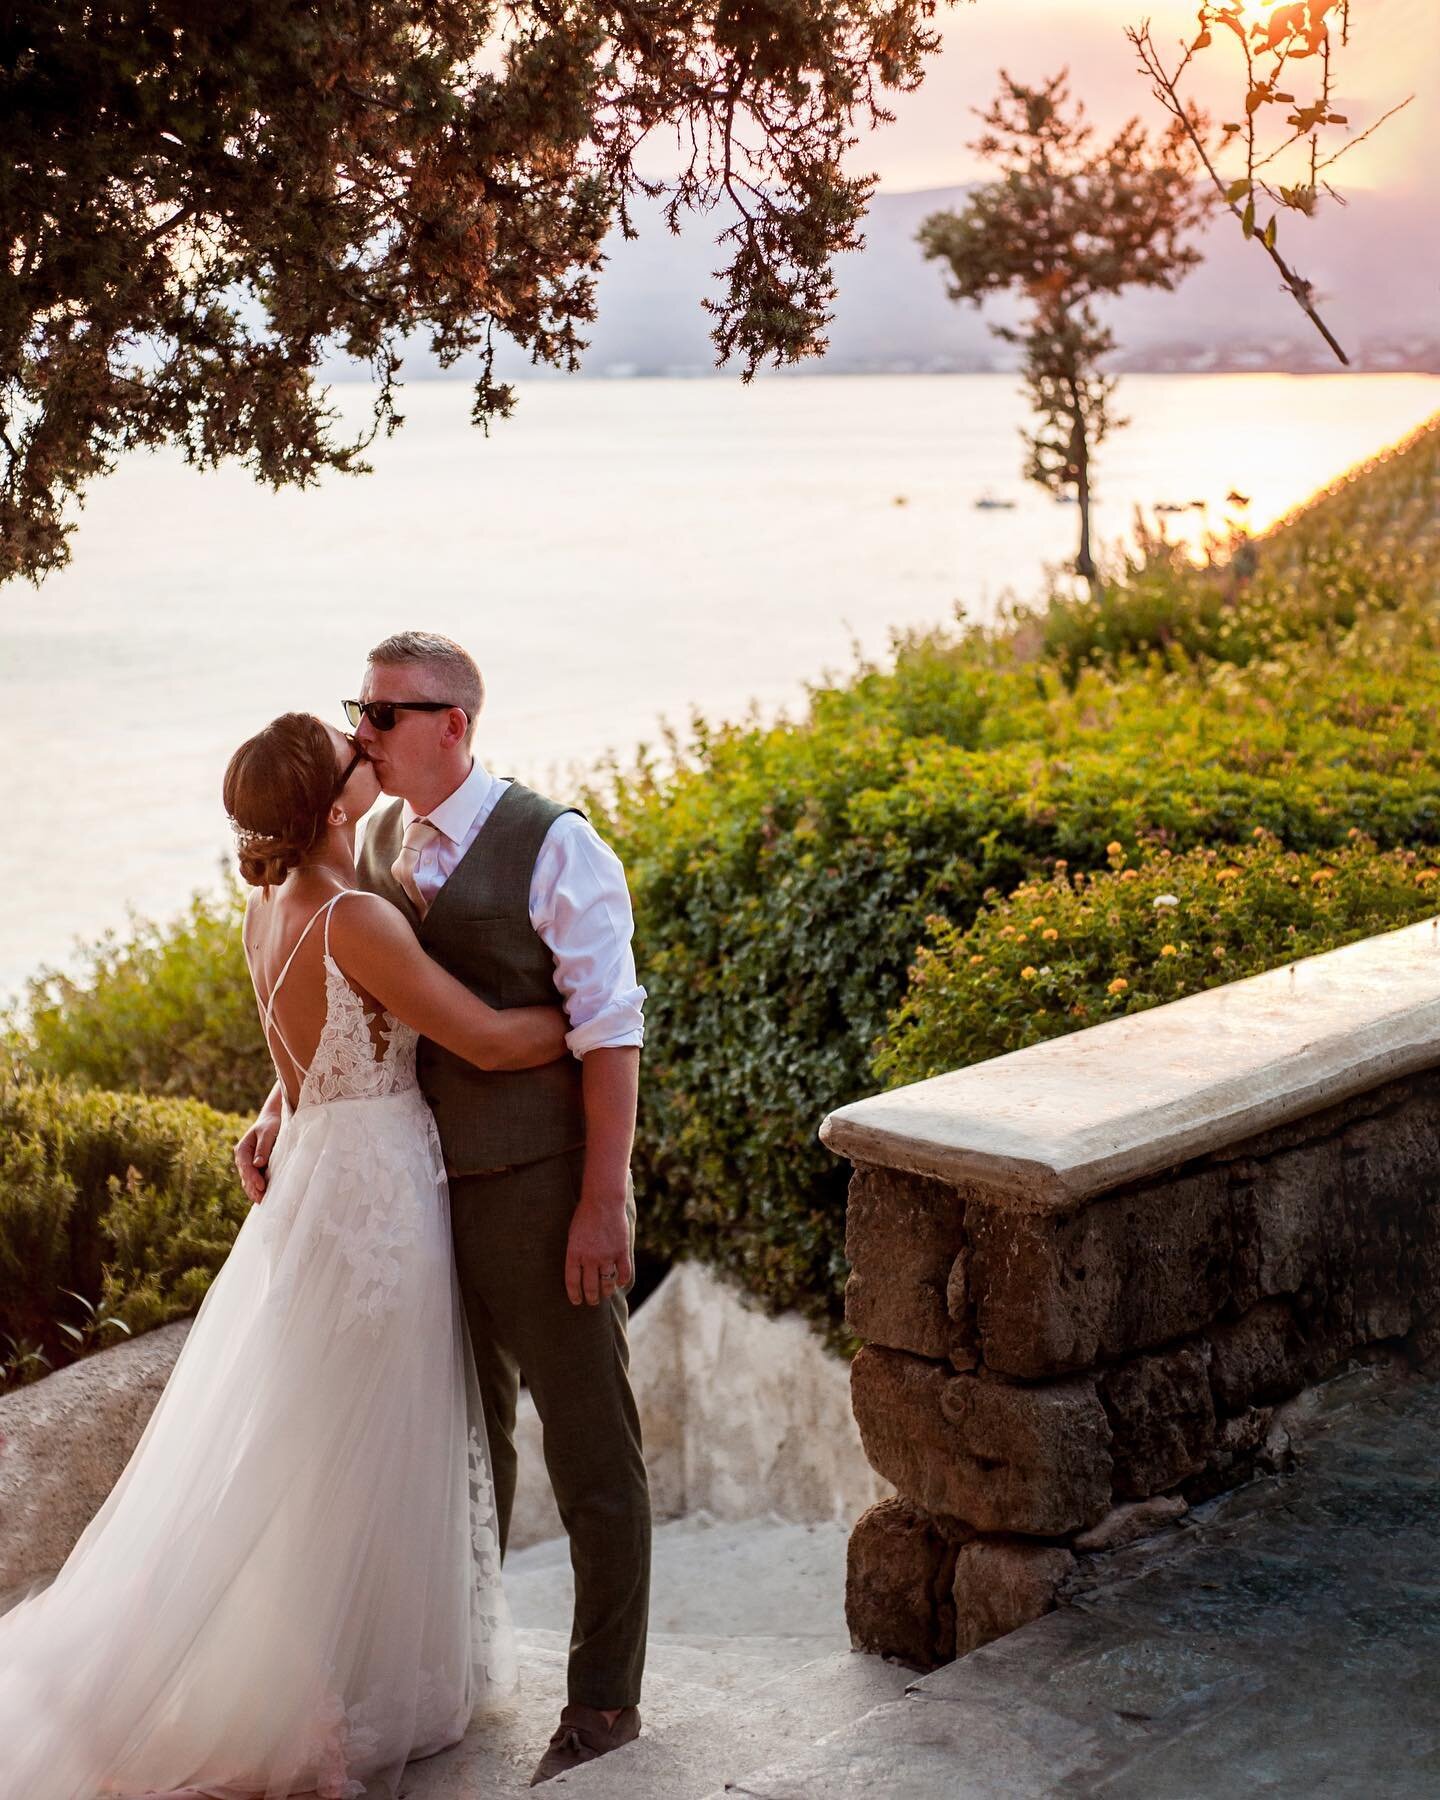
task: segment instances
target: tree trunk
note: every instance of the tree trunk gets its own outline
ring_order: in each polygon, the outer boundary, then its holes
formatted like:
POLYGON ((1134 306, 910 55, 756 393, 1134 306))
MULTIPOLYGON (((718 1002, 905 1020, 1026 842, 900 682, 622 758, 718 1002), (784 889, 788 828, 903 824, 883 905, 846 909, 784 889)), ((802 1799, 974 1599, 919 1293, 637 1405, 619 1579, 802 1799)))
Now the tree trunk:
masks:
POLYGON ((1088 445, 1082 419, 1077 415, 1072 422, 1071 459, 1075 474, 1080 530, 1080 543, 1075 565, 1076 572, 1089 583, 1092 598, 1098 597, 1100 584, 1091 550, 1091 501, 1088 445))

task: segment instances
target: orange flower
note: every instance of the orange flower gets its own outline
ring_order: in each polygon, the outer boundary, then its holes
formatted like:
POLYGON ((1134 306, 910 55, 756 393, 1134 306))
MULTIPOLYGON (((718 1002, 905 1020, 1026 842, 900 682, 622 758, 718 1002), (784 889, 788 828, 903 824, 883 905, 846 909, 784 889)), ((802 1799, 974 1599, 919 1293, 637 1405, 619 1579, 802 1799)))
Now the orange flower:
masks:
POLYGON ((1112 841, 1106 845, 1107 855, 1113 857, 1123 855, 1123 846, 1117 841, 1112 841))
POLYGON ((1218 871, 1216 877, 1217 881, 1228 881, 1237 878, 1240 874, 1240 870, 1233 866, 1229 866, 1218 871))
POLYGON ((1114 996, 1120 994, 1128 990, 1128 981, 1122 977, 1117 977, 1108 984, 1107 992, 1114 996))
POLYGON ((1326 867, 1312 872, 1311 879, 1312 885, 1317 884, 1333 879, 1336 872, 1331 868, 1326 867))
POLYGON ((969 961, 970 965, 973 966, 982 963, 985 959, 983 953, 975 953, 970 956, 969 961))
POLYGON ((1131 881, 1137 879, 1139 872, 1132 868, 1128 868, 1121 871, 1120 879, 1123 881, 1131 881))
POLYGON ((1177 954, 1176 947, 1172 944, 1168 943, 1161 946, 1160 953, 1161 956, 1173 956, 1177 954))
POLYGON ((1056 928, 1048 928, 1041 934, 1046 941, 1055 941, 1058 937, 1058 932, 1056 928))
POLYGON ((1032 979, 1036 976, 1037 972, 1034 966, 1027 965, 1020 971, 1022 979, 1028 980, 1032 979))
POLYGON ((1216 945, 1213 949, 1212 954, 1213 958, 1217 960, 1224 959, 1225 951, 1222 945, 1216 945))

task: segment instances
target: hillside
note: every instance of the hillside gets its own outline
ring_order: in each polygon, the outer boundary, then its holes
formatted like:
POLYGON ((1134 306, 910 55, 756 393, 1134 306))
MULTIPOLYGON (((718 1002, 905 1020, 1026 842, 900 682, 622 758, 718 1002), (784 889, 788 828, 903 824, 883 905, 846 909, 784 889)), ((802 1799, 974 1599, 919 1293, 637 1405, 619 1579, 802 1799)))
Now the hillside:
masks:
POLYGON ((1427 565, 1433 582, 1440 585, 1440 418, 1439 414, 1422 425, 1406 439, 1346 473, 1271 528, 1265 539, 1265 556, 1272 567, 1296 567, 1316 543, 1333 538, 1361 538, 1377 561, 1401 554, 1427 565))
MULTIPOLYGON (((1325 314, 1359 368, 1440 371, 1440 320, 1434 300, 1440 285, 1440 206, 1434 198, 1360 193, 1343 210, 1333 206, 1312 222, 1282 221, 1292 255, 1321 292, 1325 314)), ((963 204, 966 188, 878 194, 867 219, 865 248, 836 262, 838 293, 828 355, 801 372, 966 371, 1014 366, 1014 352, 991 337, 986 321, 1008 316, 1001 304, 980 314, 947 301, 939 271, 921 257, 914 235, 927 213, 963 204)), ((1119 340, 1117 366, 1124 369, 1327 369, 1338 366, 1279 286, 1269 265, 1226 219, 1212 225, 1203 245, 1207 260, 1173 293, 1138 292, 1121 298, 1107 313, 1119 340)), ((708 319, 700 306, 718 262, 715 219, 692 220, 683 236, 672 236, 652 206, 637 209, 638 239, 611 238, 584 373, 590 376, 715 374, 708 319)), ((499 365, 507 380, 533 372, 521 353, 503 347, 499 365)), ((407 360, 407 371, 420 379, 440 371, 418 347, 407 360)))

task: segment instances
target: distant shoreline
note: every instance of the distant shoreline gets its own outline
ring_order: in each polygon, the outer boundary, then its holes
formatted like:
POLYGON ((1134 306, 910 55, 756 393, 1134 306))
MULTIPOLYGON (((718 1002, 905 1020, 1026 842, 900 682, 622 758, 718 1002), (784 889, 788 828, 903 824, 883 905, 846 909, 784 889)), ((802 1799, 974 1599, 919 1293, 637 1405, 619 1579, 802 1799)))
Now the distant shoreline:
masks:
MULTIPOLYGON (((1275 374, 1324 377, 1440 375, 1440 342, 1439 338, 1393 350, 1384 344, 1359 347, 1347 368, 1298 346, 1286 346, 1286 355, 1271 357, 1255 346, 1160 347, 1107 359, 1105 369, 1113 375, 1191 375, 1198 376, 1275 374)), ((758 369, 755 380, 964 376, 1019 377, 1020 365, 938 360, 923 364, 914 361, 834 362, 823 358, 790 367, 758 369)), ((510 372, 505 378, 513 382, 574 382, 739 380, 735 369, 698 364, 653 366, 614 362, 573 371, 528 365, 522 373, 510 372)), ((406 369, 402 385, 474 381, 480 372, 478 363, 471 369, 462 362, 443 370, 429 364, 406 369)), ((373 381, 367 367, 345 363, 323 366, 321 379, 338 384, 367 386, 373 381)))

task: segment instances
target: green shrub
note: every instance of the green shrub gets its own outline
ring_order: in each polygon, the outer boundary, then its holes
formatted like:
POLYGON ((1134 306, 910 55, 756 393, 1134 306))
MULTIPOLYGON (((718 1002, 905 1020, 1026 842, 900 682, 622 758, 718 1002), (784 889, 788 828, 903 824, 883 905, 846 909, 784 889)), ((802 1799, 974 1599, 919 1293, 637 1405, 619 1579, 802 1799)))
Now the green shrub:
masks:
POLYGON ((186 914, 164 926, 136 920, 127 939, 111 933, 85 952, 85 966, 74 976, 48 972, 34 980, 10 1030, 12 1064, 23 1074, 79 1082, 106 1089, 198 1097, 223 1110, 250 1112, 262 1102, 274 1080, 239 939, 244 896, 232 881, 219 895, 196 894, 186 914))
POLYGON ((966 929, 942 918, 932 921, 932 943, 919 949, 909 987, 875 1059, 876 1073, 889 1085, 916 1081, 1216 986, 1434 915, 1440 870, 1411 851, 1381 852, 1357 833, 1349 846, 1326 856, 1286 851, 1264 832, 1250 849, 1147 853, 1133 866, 1117 842, 1105 871, 1087 875, 1058 863, 1046 878, 1023 883, 1007 897, 990 899, 966 929))
POLYGON ((1245 666, 1295 639, 1333 645, 1365 615, 1393 611, 1404 605, 1433 569, 1426 552, 1413 546, 1387 556, 1364 550, 1353 541, 1330 539, 1311 544, 1283 565, 1273 566, 1246 546, 1233 546, 1233 553, 1254 561, 1253 571, 1242 578, 1233 559, 1200 570, 1186 565, 1179 546, 1159 546, 1095 601, 1055 595, 1037 620, 1042 650, 1072 682, 1086 664, 1113 665, 1127 657, 1179 651, 1188 658, 1245 666))
POLYGON ((132 1331, 142 1331, 194 1311, 249 1210, 232 1165, 233 1145, 244 1122, 194 1101, 76 1089, 55 1081, 0 1084, 0 1336, 40 1347, 53 1365, 69 1359, 75 1345, 63 1328, 68 1322, 94 1347, 95 1333, 88 1307, 103 1307, 132 1331))
POLYGON ((867 673, 852 691, 818 695, 804 724, 710 736, 691 766, 662 778, 648 771, 615 781, 600 818, 630 870, 649 1023, 637 1168, 650 1247, 667 1255, 696 1255, 731 1271, 773 1303, 833 1317, 843 1276, 844 1169, 817 1142, 824 1113, 877 1087, 870 1047, 884 1030, 931 914, 968 927, 989 888, 1005 893, 1064 857, 1077 869, 1104 869, 1111 840, 1184 850, 1245 842, 1259 826, 1299 853, 1334 851, 1358 828, 1387 850, 1440 842, 1440 759, 1432 726, 1440 699, 1440 666, 1420 627, 1390 646, 1365 623, 1336 651, 1295 644, 1249 669, 1204 670, 1156 662, 1123 674, 1089 670, 1071 689, 1052 664, 955 680, 962 696, 954 716, 932 698, 929 735, 912 738, 883 718, 888 679, 909 706, 917 692, 937 693, 958 652, 930 642, 905 647, 893 679, 867 673), (1023 718, 1031 736, 1004 736, 1023 718))

